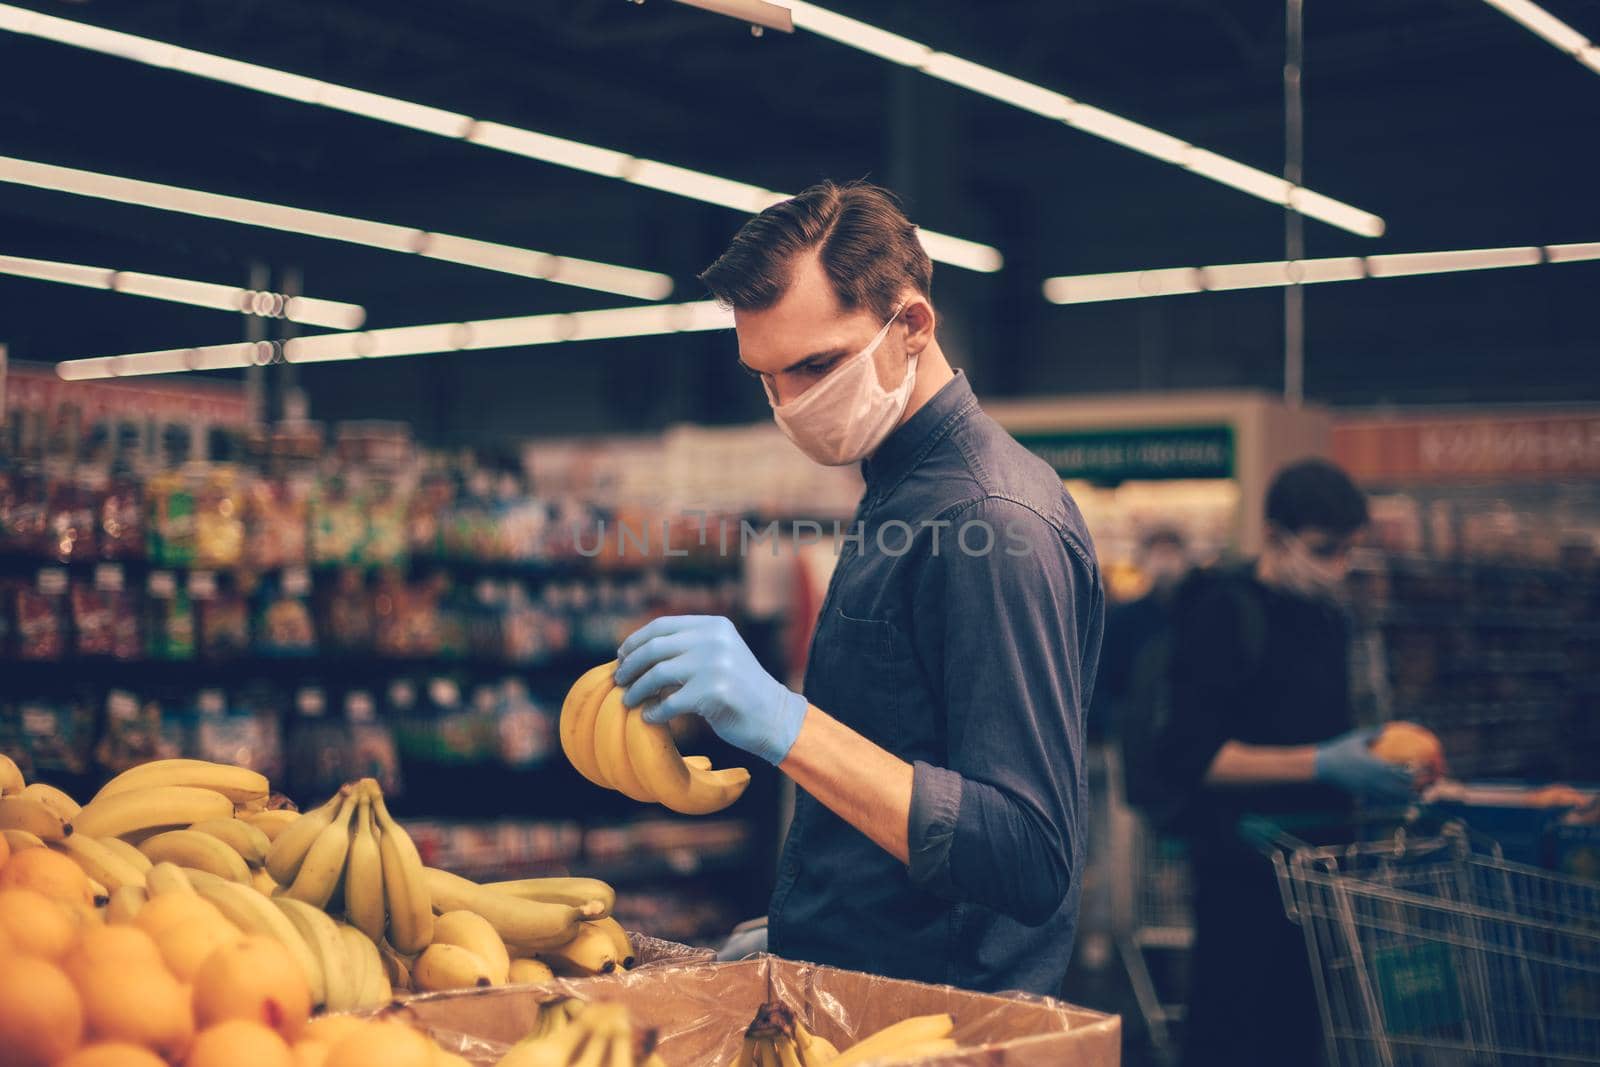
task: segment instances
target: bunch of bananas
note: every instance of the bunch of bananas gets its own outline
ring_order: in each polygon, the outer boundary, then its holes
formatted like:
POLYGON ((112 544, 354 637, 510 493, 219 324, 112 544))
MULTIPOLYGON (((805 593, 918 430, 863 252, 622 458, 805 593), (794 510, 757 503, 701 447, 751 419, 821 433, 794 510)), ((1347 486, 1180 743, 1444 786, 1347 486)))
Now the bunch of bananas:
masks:
POLYGON ((786 1006, 776 1001, 770 1001, 762 1005, 747 1031, 739 1054, 733 1067, 821 1067, 834 1061, 839 1054, 831 1043, 807 1030, 786 1006))
POLYGON ((712 770, 708 759, 696 756, 682 757, 667 727, 646 722, 638 708, 629 709, 623 705, 623 690, 613 684, 614 661, 589 670, 574 683, 563 703, 559 733, 564 753, 575 768, 592 783, 623 793, 638 802, 655 802, 681 814, 709 814, 726 808, 740 797, 750 782, 749 771, 743 768, 712 770))
POLYGON ((881 1067, 891 1064, 910 1063, 937 1056, 956 1049, 958 1045, 950 1036, 954 1026, 952 1017, 946 1012, 909 1018, 890 1025, 853 1045, 828 1063, 828 1067, 860 1067, 869 1063, 881 1067))
POLYGON ((636 1034, 624 1006, 613 1003, 588 1003, 568 997, 543 1005, 534 1031, 521 1040, 498 1061, 497 1067, 666 1067, 654 1050, 654 1033, 636 1034))

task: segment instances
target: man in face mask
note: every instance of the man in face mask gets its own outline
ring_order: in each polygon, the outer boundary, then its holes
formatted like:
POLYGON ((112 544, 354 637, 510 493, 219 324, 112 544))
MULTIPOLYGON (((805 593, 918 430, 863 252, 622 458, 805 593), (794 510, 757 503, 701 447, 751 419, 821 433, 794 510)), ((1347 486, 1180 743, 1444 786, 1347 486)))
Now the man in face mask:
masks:
POLYGON ((1184 1065, 1317 1062, 1322 1046, 1319 1014, 1302 932, 1287 921, 1274 872, 1264 857, 1242 840, 1236 827, 1246 812, 1335 822, 1350 810, 1352 797, 1401 804, 1414 795, 1410 772, 1372 756, 1368 748, 1376 730, 1354 729, 1349 686, 1350 629, 1340 601, 1353 543, 1367 521, 1366 499, 1343 471, 1324 460, 1306 460, 1279 471, 1266 497, 1267 544, 1249 569, 1197 573, 1179 591, 1171 646, 1170 726, 1160 741, 1160 763, 1174 782, 1195 790, 1184 822, 1194 871, 1196 932, 1184 1042, 1184 1065))
POLYGON ((763 212, 742 227, 728 251, 701 277, 734 312, 741 364, 760 380, 779 426, 804 453, 823 465, 861 462, 867 491, 846 534, 813 636, 801 695, 764 672, 728 619, 672 616, 651 622, 622 643, 616 677, 629 707, 660 697, 644 714, 653 722, 688 713, 701 715, 722 738, 778 766, 799 788, 769 912, 769 948, 786 956, 894 976, 985 989, 1057 993, 1072 953, 1084 843, 1083 711, 1094 688, 1104 596, 1084 520, 1053 471, 983 414, 966 379, 948 364, 935 335, 930 263, 911 224, 888 193, 869 185, 824 183, 763 212))

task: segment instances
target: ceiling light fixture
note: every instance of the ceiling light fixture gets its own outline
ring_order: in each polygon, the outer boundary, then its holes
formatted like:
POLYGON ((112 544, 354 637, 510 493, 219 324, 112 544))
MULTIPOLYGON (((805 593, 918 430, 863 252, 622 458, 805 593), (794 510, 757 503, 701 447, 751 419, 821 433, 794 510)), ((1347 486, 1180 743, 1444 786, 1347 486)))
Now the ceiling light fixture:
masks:
MULTIPOLYGON (((11 31, 318 106, 333 109, 578 170, 753 214, 792 195, 588 144, 452 112, 70 20, 0 2, 0 30, 11 31)), ((994 272, 1004 264, 1000 251, 990 246, 919 228, 926 250, 935 260, 974 271, 994 272)))
POLYGON ((365 310, 359 305, 316 298, 300 297, 186 279, 0 254, 0 274, 92 288, 263 317, 282 318, 299 323, 342 330, 358 329, 365 320, 365 310))
POLYGON ((1529 0, 1484 0, 1490 5, 1517 22, 1559 50, 1568 54, 1595 73, 1600 73, 1600 47, 1578 31, 1529 0))
POLYGON ((947 53, 937 51, 927 45, 801 0, 787 0, 797 27, 980 94, 1073 127, 1276 204, 1291 206, 1306 216, 1366 237, 1381 236, 1386 225, 1381 217, 1286 182, 1282 178, 1200 148, 1178 138, 1083 103, 1058 92, 947 53))
POLYGON ((474 267, 647 300, 659 300, 670 294, 673 282, 668 275, 443 234, 333 214, 7 157, 0 155, 0 181, 368 246, 388 251, 415 254, 474 267))
MULTIPOLYGON (((693 302, 413 326, 302 337, 281 342, 282 360, 296 364, 480 350, 588 340, 625 338, 733 328, 732 312, 713 301, 693 302)), ((60 378, 71 381, 249 366, 272 361, 278 349, 268 342, 224 345, 62 361, 55 367, 60 378)))
POLYGON ((1600 260, 1600 242, 1544 246, 1531 246, 1234 264, 1051 277, 1043 283, 1044 296, 1054 304, 1077 304, 1187 293, 1308 284, 1528 266, 1540 264, 1600 260))

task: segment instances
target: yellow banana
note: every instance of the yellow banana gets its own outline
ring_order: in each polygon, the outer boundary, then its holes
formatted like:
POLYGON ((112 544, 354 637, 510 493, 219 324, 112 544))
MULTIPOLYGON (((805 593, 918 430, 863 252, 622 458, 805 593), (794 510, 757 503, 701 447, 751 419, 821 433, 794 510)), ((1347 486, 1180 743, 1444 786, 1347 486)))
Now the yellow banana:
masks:
POLYGON ((564 701, 559 721, 559 735, 563 751, 574 768, 589 781, 605 788, 611 788, 595 760, 593 735, 595 717, 599 703, 612 684, 612 675, 617 664, 613 661, 590 669, 575 682, 564 701))
POLYGON ((82 807, 71 796, 54 786, 43 783, 35 782, 22 789, 20 795, 34 798, 58 815, 63 821, 71 822, 82 807))
POLYGON ((0 830, 18 830, 31 834, 45 842, 58 841, 75 831, 74 826, 34 796, 18 795, 0 796, 0 830))
POLYGON ((602 880, 582 877, 546 877, 492 882, 483 884, 482 888, 504 893, 524 899, 549 903, 565 904, 578 908, 588 920, 610 916, 615 900, 614 888, 602 880))
POLYGON ((412 969, 413 986, 422 991, 456 990, 490 986, 492 982, 486 962, 475 953, 458 945, 436 942, 423 949, 412 969))
POLYGON ((96 794, 94 801, 153 786, 182 786, 206 789, 227 798, 229 802, 228 815, 232 815, 234 806, 265 802, 269 794, 269 784, 265 776, 245 768, 196 759, 167 759, 148 762, 134 767, 114 777, 96 794))
POLYGON ((0 753, 0 794, 19 793, 27 787, 23 774, 18 766, 10 757, 0 753))
POLYGON ((510 964, 509 952, 500 936, 486 919, 474 912, 463 910, 453 910, 438 915, 435 920, 433 944, 451 944, 470 950, 483 961, 491 985, 504 985, 508 980, 510 964))
POLYGON ((508 972, 508 983, 513 985, 540 984, 550 981, 554 976, 553 970, 544 961, 528 958, 519 958, 510 961, 508 972))
POLYGON ((0 837, 4 837, 12 853, 32 848, 46 848, 46 842, 34 833, 18 829, 5 828, 0 830, 0 837))
POLYGON ((698 770, 707 771, 712 769, 712 762, 709 757, 702 755, 690 755, 682 757, 684 762, 691 770, 698 770))
POLYGON ((619 687, 613 687, 601 702, 594 729, 594 744, 597 764, 614 789, 636 801, 647 803, 656 799, 639 778, 629 759, 626 736, 627 710, 622 702, 623 690, 619 687))
POLYGON ((904 1064, 916 1062, 952 1051, 959 1047, 957 1042, 949 1038, 943 1038, 907 1044, 890 1053, 876 1057, 871 1062, 876 1065, 904 1064))
POLYGON ((133 922, 148 899, 146 890, 142 886, 125 885, 112 891, 107 907, 106 922, 113 924, 127 924, 133 922))
POLYGON ((387 982, 394 991, 408 990, 411 986, 410 968, 413 961, 397 952, 387 941, 379 941, 377 945, 380 961, 387 982))
POLYGON ((275 809, 273 810, 245 814, 238 816, 241 820, 262 831, 270 842, 274 842, 282 831, 299 818, 300 812, 288 809, 275 809))
POLYGON ((146 875, 147 892, 153 897, 176 893, 194 895, 196 891, 189 877, 178 865, 169 862, 155 863, 146 875))
POLYGON ((569 906, 524 900, 487 890, 464 878, 433 868, 426 868, 424 877, 427 896, 431 896, 433 908, 439 911, 468 910, 483 916, 496 931, 509 949, 523 955, 564 944, 578 936, 581 916, 578 910, 569 906))
POLYGON ((75 830, 98 837, 121 837, 146 831, 182 828, 207 819, 226 818, 232 816, 232 804, 224 795, 208 789, 181 785, 157 785, 120 791, 108 796, 98 796, 82 809, 73 821, 75 830))
POLYGON ((577 935, 562 946, 538 950, 535 955, 551 966, 558 974, 584 976, 610 973, 618 967, 619 961, 614 943, 607 933, 592 924, 583 923, 577 935))
POLYGON ((341 879, 350 847, 350 826, 357 804, 353 791, 345 795, 337 815, 320 833, 308 851, 294 880, 284 891, 284 895, 307 902, 318 908, 326 907, 341 879))
POLYGON ((948 1037, 953 1028, 953 1020, 947 1012, 905 1019, 882 1029, 845 1050, 828 1067, 852 1067, 895 1054, 905 1048, 948 1037))
MULTIPOLYGON (((340 949, 346 957, 346 965, 351 975, 357 1001, 361 1000, 370 978, 367 970, 375 963, 356 941, 351 932, 359 934, 353 927, 343 923, 335 923, 340 949)), ((381 960, 377 965, 381 966, 381 960)))
POLYGON ((359 959, 358 969, 364 975, 358 1005, 360 1009, 367 1010, 379 1007, 393 999, 394 989, 390 981, 379 949, 366 935, 352 926, 342 925, 340 931, 353 958, 359 959))
POLYGON ((367 788, 379 834, 379 845, 386 907, 389 918, 389 941, 402 953, 418 953, 432 941, 433 923, 433 905, 420 856, 410 835, 390 816, 378 785, 373 781, 367 788))
POLYGON ((635 960, 634 950, 630 939, 621 924, 613 918, 608 917, 603 919, 587 920, 587 924, 604 932, 610 939, 615 950, 618 966, 625 969, 631 967, 635 960))
POLYGON ((272 902, 290 921, 299 935, 316 956, 324 977, 326 1010, 333 1012, 353 1010, 358 1007, 365 976, 357 970, 358 961, 352 959, 345 939, 335 921, 319 908, 299 900, 284 896, 273 898, 272 902))
POLYGON ((153 862, 170 862, 187 869, 204 871, 232 881, 247 884, 251 881, 250 871, 242 858, 231 848, 215 837, 196 831, 184 829, 160 833, 141 842, 139 849, 153 862))
POLYGON ((268 897, 277 895, 280 887, 263 866, 251 870, 251 885, 259 892, 268 897))
POLYGON ((191 825, 188 829, 215 837, 236 851, 249 867, 255 868, 263 866, 271 844, 265 833, 241 819, 230 818, 202 821, 191 825))
POLYGON ((272 900, 258 893, 254 888, 201 872, 189 874, 196 892, 216 906, 229 921, 243 932, 270 937, 284 945, 306 978, 314 1006, 326 1004, 327 987, 320 960, 285 913, 279 910, 272 900))
POLYGON ((120 838, 114 837, 105 837, 96 839, 109 850, 122 859, 132 865, 143 873, 148 873, 153 864, 135 845, 120 838))
POLYGON ((105 885, 112 893, 125 886, 144 888, 146 884, 146 874, 106 846, 103 842, 88 835, 75 833, 50 846, 72 858, 87 876, 105 885))
POLYGON ((838 1051, 832 1043, 808 1030, 799 1020, 795 1018, 794 1023, 796 1043, 807 1066, 831 1063, 839 1055, 838 1051))
POLYGON ((284 886, 292 884, 313 844, 339 813, 350 790, 348 785, 338 791, 324 804, 303 814, 280 833, 274 840, 267 856, 266 866, 275 881, 284 886))
POLYGON ((345 913, 350 922, 375 943, 383 939, 385 927, 385 908, 381 852, 373 820, 371 799, 366 789, 358 792, 358 808, 350 841, 344 888, 345 913))
POLYGON ((676 813, 694 815, 707 814, 725 809, 742 795, 751 780, 748 770, 737 768, 721 771, 704 771, 691 769, 680 754, 666 726, 645 722, 640 708, 626 710, 625 737, 630 765, 646 789, 660 803, 676 813))

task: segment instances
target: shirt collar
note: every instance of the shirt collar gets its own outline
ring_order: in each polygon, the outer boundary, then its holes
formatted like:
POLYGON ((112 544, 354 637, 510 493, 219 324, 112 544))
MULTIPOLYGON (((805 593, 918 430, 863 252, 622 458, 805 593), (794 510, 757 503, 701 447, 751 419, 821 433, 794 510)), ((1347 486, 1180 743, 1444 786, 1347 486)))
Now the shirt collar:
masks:
POLYGON ((892 432, 872 455, 862 463, 862 475, 870 489, 888 492, 912 470, 926 455, 977 403, 965 373, 957 369, 953 378, 906 421, 892 432))

